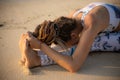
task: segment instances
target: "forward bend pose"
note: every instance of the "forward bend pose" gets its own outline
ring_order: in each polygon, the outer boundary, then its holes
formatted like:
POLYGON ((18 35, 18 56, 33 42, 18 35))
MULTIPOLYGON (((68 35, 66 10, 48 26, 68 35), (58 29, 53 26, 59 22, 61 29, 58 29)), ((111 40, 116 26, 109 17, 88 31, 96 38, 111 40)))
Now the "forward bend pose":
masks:
POLYGON ((22 35, 20 39, 19 44, 22 55, 21 63, 23 63, 25 67, 31 68, 39 65, 43 66, 44 65, 56 64, 56 63, 67 70, 71 72, 75 72, 78 71, 86 59, 90 51, 120 51, 120 8, 117 7, 117 6, 110 4, 96 2, 88 5, 81 9, 76 10, 71 13, 68 17, 64 17, 64 16, 58 18, 53 21, 45 21, 36 27, 35 31, 33 32, 28 32, 22 35), (69 49, 64 52, 60 52, 50 47, 50 46, 53 42, 54 43, 63 47, 65 47, 65 49, 69 49), (33 49, 40 49, 40 51, 37 51, 33 49))

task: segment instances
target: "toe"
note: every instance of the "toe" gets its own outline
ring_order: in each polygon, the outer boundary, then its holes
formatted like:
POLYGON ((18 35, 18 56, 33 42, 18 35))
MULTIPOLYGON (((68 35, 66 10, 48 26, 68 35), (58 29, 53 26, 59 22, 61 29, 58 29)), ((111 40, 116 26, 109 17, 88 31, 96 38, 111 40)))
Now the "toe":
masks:
POLYGON ((20 59, 19 63, 21 66, 25 66, 25 62, 21 60, 20 59))

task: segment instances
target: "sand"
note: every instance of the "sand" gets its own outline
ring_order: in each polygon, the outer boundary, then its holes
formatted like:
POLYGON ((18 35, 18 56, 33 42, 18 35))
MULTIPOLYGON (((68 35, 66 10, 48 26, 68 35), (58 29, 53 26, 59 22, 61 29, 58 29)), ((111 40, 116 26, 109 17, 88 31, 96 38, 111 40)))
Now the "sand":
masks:
POLYGON ((81 69, 76 73, 71 73, 69 72, 57 65, 55 65, 44 67, 38 67, 27 71, 31 72, 31 75, 26 75, 23 69, 18 63, 19 60, 21 56, 18 46, 18 44, 19 38, 22 33, 24 33, 29 30, 29 31, 33 31, 36 25, 37 25, 45 20, 52 20, 62 15, 67 16, 72 10, 83 7, 84 6, 91 2, 98 1, 106 2, 111 3, 118 5, 120 4, 120 1, 118 0, 0 0, 0 80, 120 80, 120 55, 119 53, 111 52, 100 52, 96 53, 93 55, 89 55, 87 59, 81 69))

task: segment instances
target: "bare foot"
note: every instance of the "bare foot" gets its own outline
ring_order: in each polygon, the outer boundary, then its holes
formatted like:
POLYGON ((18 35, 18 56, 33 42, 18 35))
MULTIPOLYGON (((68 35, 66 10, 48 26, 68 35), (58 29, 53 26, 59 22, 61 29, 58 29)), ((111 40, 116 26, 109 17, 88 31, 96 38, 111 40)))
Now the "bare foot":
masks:
POLYGON ((24 38, 24 42, 23 42, 21 47, 22 53, 25 59, 25 66, 29 68, 36 67, 34 66, 39 66, 41 62, 40 59, 41 58, 37 55, 36 51, 32 50, 29 45, 29 42, 25 39, 24 38))
POLYGON ((24 66, 25 64, 26 58, 25 60, 25 55, 23 53, 23 48, 22 47, 26 36, 24 35, 26 34, 22 34, 19 41, 19 47, 21 52, 21 56, 22 56, 20 61, 19 62, 20 64, 24 66))

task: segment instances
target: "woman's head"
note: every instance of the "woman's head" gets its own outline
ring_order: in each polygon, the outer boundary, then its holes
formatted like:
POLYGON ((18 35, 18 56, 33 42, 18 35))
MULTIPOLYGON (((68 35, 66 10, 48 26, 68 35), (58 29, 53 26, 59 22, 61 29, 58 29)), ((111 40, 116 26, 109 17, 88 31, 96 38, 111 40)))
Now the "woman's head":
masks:
POLYGON ((33 33, 33 35, 43 42, 44 42, 49 45, 53 42, 54 42, 56 35, 57 37, 56 30, 55 31, 54 27, 55 29, 54 24, 55 26, 54 22, 48 21, 45 20, 42 24, 38 25, 33 33))
POLYGON ((58 39, 59 40, 66 42, 70 40, 71 38, 71 33, 75 28, 76 30, 77 25, 76 27, 76 20, 70 18, 64 17, 60 17, 58 18, 53 21, 45 21, 41 24, 37 26, 34 32, 34 35, 40 40, 44 42, 49 45, 54 42, 54 43, 58 43, 58 39))
POLYGON ((59 38, 65 42, 69 41, 71 38, 71 31, 73 31, 76 27, 76 21, 73 19, 65 17, 61 17, 59 18, 55 20, 54 19, 54 23, 59 27, 59 38))

